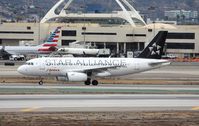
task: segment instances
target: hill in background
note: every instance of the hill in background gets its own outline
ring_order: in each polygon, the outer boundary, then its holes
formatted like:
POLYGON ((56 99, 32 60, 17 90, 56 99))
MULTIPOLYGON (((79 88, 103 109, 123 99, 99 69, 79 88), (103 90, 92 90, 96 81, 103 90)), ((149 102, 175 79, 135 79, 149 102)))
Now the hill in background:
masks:
MULTIPOLYGON (((182 9, 187 10, 195 10, 199 11, 199 0, 129 0, 133 5, 136 9, 136 10, 140 11, 140 13, 146 14, 152 17, 153 18, 158 18, 156 17, 163 18, 165 9, 166 10, 182 9)), ((27 6, 26 0, 3 0, 1 1, 0 2, 0 16, 8 18, 17 18, 22 19, 29 16, 29 14, 36 14, 40 16, 41 17, 43 17, 47 12, 58 0, 33 0, 33 1, 35 8, 30 8, 30 6, 27 6)), ((106 0, 100 0, 101 4, 103 5, 107 5, 107 4, 106 0)), ((91 0, 94 2, 96 2, 96 0, 91 0)))

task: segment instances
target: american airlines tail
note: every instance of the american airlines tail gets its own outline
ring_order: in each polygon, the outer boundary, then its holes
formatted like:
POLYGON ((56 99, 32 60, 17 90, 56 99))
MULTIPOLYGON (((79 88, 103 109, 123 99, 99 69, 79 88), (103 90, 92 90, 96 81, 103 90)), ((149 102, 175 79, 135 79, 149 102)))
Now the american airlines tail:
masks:
POLYGON ((148 45, 141 53, 141 54, 137 56, 137 58, 141 58, 154 59, 161 59, 162 55, 163 55, 163 51, 166 39, 168 32, 169 31, 160 31, 155 37, 148 45))
POLYGON ((61 27, 57 27, 53 33, 52 32, 50 36, 44 44, 42 44, 42 46, 46 47, 50 47, 48 46, 53 47, 59 46, 58 45, 58 41, 61 29, 61 27))
POLYGON ((46 53, 48 54, 57 50, 58 43, 59 37, 61 31, 61 27, 57 27, 53 33, 52 32, 50 36, 44 44, 40 45, 38 45, 42 47, 37 50, 41 53, 47 54, 46 53))

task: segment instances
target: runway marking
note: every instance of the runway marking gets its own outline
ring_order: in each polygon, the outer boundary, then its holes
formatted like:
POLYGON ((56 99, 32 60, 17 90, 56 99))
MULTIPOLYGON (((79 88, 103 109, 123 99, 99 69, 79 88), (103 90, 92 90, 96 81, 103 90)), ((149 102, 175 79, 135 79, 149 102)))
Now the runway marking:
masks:
POLYGON ((197 107, 192 107, 192 110, 199 110, 199 106, 195 106, 197 107))
POLYGON ((39 109, 41 107, 34 107, 30 108, 22 109, 21 112, 33 112, 35 110, 39 109))

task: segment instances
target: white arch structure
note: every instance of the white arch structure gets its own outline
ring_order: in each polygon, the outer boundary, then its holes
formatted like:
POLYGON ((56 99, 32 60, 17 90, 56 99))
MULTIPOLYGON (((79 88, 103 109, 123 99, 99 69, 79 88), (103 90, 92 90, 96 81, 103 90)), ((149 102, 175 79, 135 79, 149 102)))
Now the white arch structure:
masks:
POLYGON ((59 18, 65 18, 63 17, 72 18, 91 18, 89 17, 96 18, 111 18, 109 17, 121 18, 125 20, 129 23, 132 25, 130 26, 136 27, 134 20, 135 19, 141 23, 141 24, 146 25, 145 21, 142 18, 139 14, 134 8, 135 7, 131 6, 127 0, 115 0, 115 1, 119 6, 122 10, 122 12, 108 14, 102 13, 98 14, 94 13, 82 14, 74 14, 66 13, 66 11, 67 9, 74 0, 69 0, 67 1, 69 2, 65 3, 65 0, 60 0, 54 5, 44 17, 41 21, 41 23, 44 23, 52 19, 59 18), (64 6, 61 10, 59 14, 56 14, 55 11, 61 4, 65 4, 64 6), (127 7, 129 8, 124 8, 127 7), (128 11, 129 10, 131 11, 128 11))

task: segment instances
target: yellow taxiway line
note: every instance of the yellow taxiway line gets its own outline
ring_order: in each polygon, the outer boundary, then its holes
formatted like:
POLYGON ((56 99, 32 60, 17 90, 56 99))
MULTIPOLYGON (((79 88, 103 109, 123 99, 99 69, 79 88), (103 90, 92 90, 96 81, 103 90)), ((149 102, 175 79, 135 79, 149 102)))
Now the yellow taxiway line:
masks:
POLYGON ((22 109, 21 112, 32 112, 40 108, 41 107, 34 107, 30 108, 22 109))
POLYGON ((197 107, 192 107, 192 110, 199 110, 199 106, 195 106, 197 107))

